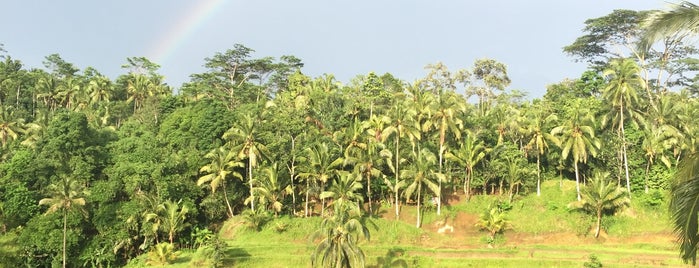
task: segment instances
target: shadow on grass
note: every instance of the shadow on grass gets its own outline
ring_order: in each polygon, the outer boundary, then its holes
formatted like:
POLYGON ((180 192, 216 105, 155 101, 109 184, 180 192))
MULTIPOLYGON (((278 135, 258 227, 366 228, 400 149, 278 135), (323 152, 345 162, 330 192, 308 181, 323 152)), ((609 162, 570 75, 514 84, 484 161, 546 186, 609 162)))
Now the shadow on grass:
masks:
POLYGON ((372 268, 384 268, 401 267, 405 268, 409 266, 408 265, 404 258, 405 254, 405 250, 401 248, 396 247, 389 249, 385 255, 381 257, 377 257, 377 265, 372 265, 366 266, 372 268))
POLYGON ((225 256, 226 256, 223 260, 223 266, 226 267, 232 267, 239 264, 243 263, 249 260, 251 256, 248 252, 241 248, 228 248, 225 252, 225 256))

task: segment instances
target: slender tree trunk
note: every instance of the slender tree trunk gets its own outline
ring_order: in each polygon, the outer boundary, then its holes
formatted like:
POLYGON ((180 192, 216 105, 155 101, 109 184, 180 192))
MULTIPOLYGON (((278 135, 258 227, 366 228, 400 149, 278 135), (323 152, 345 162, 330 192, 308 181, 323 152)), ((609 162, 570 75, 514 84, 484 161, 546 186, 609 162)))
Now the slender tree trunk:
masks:
POLYGON ((394 184, 395 204, 395 212, 396 220, 398 220, 400 211, 399 204, 399 189, 397 186, 399 182, 399 161, 400 157, 399 155, 400 135, 400 131, 398 127, 397 129, 395 147, 396 154, 395 159, 395 180, 394 184))
POLYGON ((225 177, 222 181, 223 192, 225 201, 228 209, 229 217, 230 218, 234 217, 233 216, 233 213, 232 208, 229 201, 227 194, 227 189, 225 185, 225 177))
POLYGON ((251 206, 251 210, 255 211, 254 200, 253 186, 252 173, 252 158, 250 157, 248 157, 249 168, 248 171, 249 179, 250 195, 251 203, 250 201, 251 206))
POLYGON ((598 238, 600 233, 601 227, 602 210, 598 209, 597 214, 596 230, 595 234, 595 238, 598 238))
POLYGON ((468 176, 466 182, 466 186, 465 190, 466 200, 469 201, 471 196, 471 190, 472 172, 472 167, 468 167, 467 172, 468 176))
POLYGON ((541 196, 541 186, 540 165, 540 155, 537 151, 537 196, 541 196))
POLYGON ((623 102, 621 106, 620 123, 620 127, 622 139, 622 150, 624 165, 625 170, 626 186, 629 195, 629 199, 631 199, 630 179, 629 177, 628 162, 626 148, 626 143, 624 127, 624 111, 623 102))
POLYGON ((421 214, 420 210, 421 198, 421 184, 422 183, 418 184, 418 188, 417 207, 417 220, 416 227, 419 228, 420 228, 421 224, 421 214))
MULTIPOLYGON (((442 183, 441 179, 438 179, 438 187, 439 189, 437 195, 437 215, 441 215, 441 205, 442 183)), ((440 138, 439 167, 439 173, 442 174, 443 152, 444 134, 440 134, 440 138)))
POLYGON ((292 192, 292 212, 296 217, 296 200, 294 183, 295 175, 295 137, 291 135, 291 153, 292 151, 291 167, 289 168, 290 174, 290 181, 292 192))
POLYGON ((62 261, 62 267, 65 268, 66 268, 66 252, 67 226, 67 213, 66 209, 68 208, 64 208, 64 212, 63 232, 63 242, 62 261))
POLYGON ((649 172, 651 161, 650 157, 649 156, 649 160, 646 167, 645 174, 645 193, 647 194, 649 191, 649 187, 648 182, 649 172))
POLYGON ((371 196, 371 166, 367 174, 367 191, 368 201, 369 215, 373 215, 373 211, 372 204, 373 204, 371 196))
POLYGON ((581 200, 580 189, 580 182, 579 177, 578 162, 576 161, 574 161, 575 175, 576 179, 576 183, 577 199, 579 201, 581 200))
POLYGON ((305 202, 305 217, 309 217, 309 196, 310 188, 309 179, 311 179, 307 177, 306 180, 306 185, 305 202))

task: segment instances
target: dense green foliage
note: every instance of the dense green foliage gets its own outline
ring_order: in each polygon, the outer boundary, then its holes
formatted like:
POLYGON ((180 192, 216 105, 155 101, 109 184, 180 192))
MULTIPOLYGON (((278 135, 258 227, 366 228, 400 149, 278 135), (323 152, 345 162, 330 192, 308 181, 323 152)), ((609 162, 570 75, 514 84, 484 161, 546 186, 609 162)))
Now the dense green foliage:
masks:
MULTIPOLYGON (((254 50, 240 45, 206 59, 205 70, 177 89, 165 84, 156 64, 143 57, 128 58, 124 74, 112 80, 89 67, 82 70, 55 54, 46 57, 45 69, 28 69, 10 55, 0 54, 0 221, 3 233, 17 236, 15 256, 2 256, 9 261, 27 260, 25 265, 39 267, 63 265, 68 267, 123 265, 140 254, 149 254, 149 263, 168 263, 176 259, 179 248, 201 248, 216 266, 225 246, 215 238, 200 238, 203 228, 218 229, 224 221, 242 214, 253 230, 261 230, 269 220, 288 216, 324 219, 320 227, 325 236, 315 252, 314 262, 324 264, 364 265, 364 254, 357 244, 359 235, 370 237, 363 221, 387 205, 400 217, 401 207, 416 206, 416 227, 433 209, 438 216, 449 210, 449 198, 464 194, 468 203, 472 195, 503 195, 510 206, 534 191, 542 200, 550 196, 541 189, 542 182, 554 180, 576 180, 577 198, 596 208, 598 230, 604 223, 591 189, 581 190, 581 184, 597 185, 601 179, 588 181, 596 172, 607 172, 612 182, 599 185, 623 184, 627 192, 616 192, 615 198, 638 198, 650 206, 660 204, 678 162, 697 152, 699 102, 696 93, 696 61, 687 61, 697 51, 676 35, 674 41, 640 51, 634 42, 642 39, 642 22, 650 12, 616 11, 607 16, 586 21, 585 35, 563 50, 590 63, 590 69, 577 78, 550 85, 543 99, 527 99, 522 92, 507 89, 511 82, 506 65, 491 59, 477 59, 471 68, 451 70, 441 63, 427 65, 425 77, 408 83, 387 74, 360 75, 344 85, 329 74, 313 78, 302 74, 303 61, 292 56, 254 58, 254 50), (609 47, 615 44, 629 44, 617 54, 609 47)), ((513 215, 505 220, 496 208, 485 213, 483 227, 493 235, 518 219, 513 215)))

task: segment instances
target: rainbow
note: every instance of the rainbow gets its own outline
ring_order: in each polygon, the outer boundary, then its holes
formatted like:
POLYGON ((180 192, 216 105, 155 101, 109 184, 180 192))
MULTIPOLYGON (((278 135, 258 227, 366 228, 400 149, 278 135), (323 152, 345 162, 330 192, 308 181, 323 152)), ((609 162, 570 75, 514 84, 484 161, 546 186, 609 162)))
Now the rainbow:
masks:
POLYGON ((166 63, 171 56, 189 39, 192 34, 215 14, 224 4, 227 0, 197 0, 192 2, 197 4, 193 7, 186 7, 182 18, 177 20, 173 26, 160 38, 156 39, 158 42, 151 46, 150 52, 147 54, 149 59, 155 63, 162 65, 166 63))

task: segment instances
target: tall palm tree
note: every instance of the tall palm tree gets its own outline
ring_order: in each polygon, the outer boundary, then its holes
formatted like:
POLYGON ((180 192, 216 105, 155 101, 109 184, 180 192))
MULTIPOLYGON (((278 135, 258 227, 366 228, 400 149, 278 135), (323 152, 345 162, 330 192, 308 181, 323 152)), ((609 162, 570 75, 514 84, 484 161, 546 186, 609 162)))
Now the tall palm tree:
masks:
POLYGON ((44 198, 39 201, 39 205, 48 205, 49 207, 46 213, 53 213, 57 211, 61 211, 63 215, 63 238, 62 261, 62 267, 66 268, 66 246, 67 224, 67 217, 69 210, 78 209, 86 204, 86 202, 84 198, 87 194, 82 184, 78 181, 72 178, 65 176, 67 177, 62 177, 60 183, 49 185, 47 191, 50 197, 44 198))
POLYGON ((627 153, 627 148, 624 125, 628 119, 632 119, 633 116, 638 116, 633 110, 639 101, 638 98, 637 90, 645 87, 645 81, 640 74, 640 68, 632 59, 626 59, 620 60, 618 59, 611 62, 608 69, 604 70, 603 75, 609 77, 609 82, 603 93, 603 97, 606 101, 610 112, 607 117, 617 129, 617 133, 621 141, 620 152, 622 163, 624 167, 625 173, 627 191, 631 193, 627 153))
POLYGON ((477 135, 466 129, 466 133, 458 150, 454 150, 446 153, 446 158, 464 167, 464 192, 466 196, 466 200, 469 200, 471 195, 471 184, 473 172, 473 168, 482 160, 485 158, 487 150, 483 141, 478 139, 477 135))
POLYGON ((400 152, 400 138, 406 135, 413 137, 416 137, 420 135, 419 126, 415 125, 416 110, 410 109, 409 104, 403 93, 397 93, 394 99, 394 103, 389 110, 390 116, 389 115, 390 124, 383 130, 384 138, 394 135, 394 155, 395 159, 393 164, 389 166, 394 173, 395 179, 391 187, 394 191, 394 203, 396 220, 397 218, 398 220, 400 211, 399 200, 399 193, 398 188, 400 177, 400 164, 402 158, 400 152))
MULTIPOLYGON (((463 99, 461 99, 454 92, 441 90, 437 96, 432 109, 435 112, 432 114, 431 123, 434 125, 438 132, 439 138, 439 154, 439 173, 442 173, 443 169, 443 160, 444 156, 447 132, 449 132, 453 134, 457 140, 459 140, 463 126, 463 121, 456 115, 465 109, 463 99)), ((437 194, 437 214, 441 215, 441 198, 442 185, 441 180, 438 183, 439 191, 437 194)))
MULTIPOLYGON (((306 157, 301 166, 302 171, 298 176, 305 179, 306 183, 305 217, 309 217, 309 207, 308 209, 311 182, 318 183, 316 182, 321 182, 321 191, 323 191, 325 183, 335 174, 337 168, 343 165, 343 159, 335 156, 326 143, 316 143, 304 150, 306 157)), ((321 198, 322 202, 322 208, 324 211, 324 199, 321 198)))
POLYGON ((203 184, 209 182, 212 193, 215 193, 219 186, 223 189, 224 198, 228 209, 229 218, 233 216, 233 212, 227 194, 226 183, 225 185, 226 180, 229 175, 239 179, 243 181, 243 176, 235 169, 239 167, 244 167, 244 164, 237 159, 234 152, 223 147, 219 147, 214 149, 205 155, 205 158, 210 160, 212 162, 200 168, 200 172, 209 174, 200 177, 197 181, 197 185, 201 186, 203 184))
POLYGON ((581 200, 580 187, 580 181, 578 163, 586 163, 589 155, 596 156, 597 152, 601 145, 601 143, 595 135, 594 119, 588 111, 582 111, 582 107, 578 104, 571 118, 566 121, 563 125, 553 128, 550 133, 555 144, 562 150, 561 155, 561 159, 567 159, 572 155, 575 172, 577 197, 578 201, 581 200))
POLYGON ((630 199, 624 190, 618 186, 618 184, 608 179, 609 175, 610 174, 597 172, 588 183, 582 192, 583 198, 582 200, 573 204, 574 207, 577 207, 587 212, 592 213, 596 216, 596 225, 595 238, 599 237, 601 226, 601 220, 604 212, 613 212, 622 208, 630 205, 630 199))
POLYGON ((552 140, 552 136, 549 132, 544 130, 547 124, 556 120, 557 120, 557 115, 550 113, 543 108, 547 106, 546 104, 533 106, 530 110, 533 112, 529 114, 529 123, 526 128, 530 136, 526 146, 525 147, 530 150, 533 151, 537 159, 537 196, 541 196, 541 157, 549 147, 548 142, 552 140))
POLYGON ((237 153, 239 159, 248 159, 248 166, 247 168, 251 202, 250 203, 251 209, 254 210, 254 196, 253 189, 254 187, 252 174, 253 168, 257 167, 259 163, 258 159, 265 156, 267 149, 265 145, 258 140, 258 131, 257 126, 259 122, 251 114, 246 114, 232 127, 223 134, 223 139, 228 140, 232 145, 232 150, 237 153))
POLYGON ((417 218, 416 227, 421 227, 421 203, 423 188, 424 185, 428 190, 437 195, 440 189, 435 180, 444 180, 446 176, 433 170, 437 160, 436 156, 426 148, 417 153, 412 154, 413 165, 409 166, 401 172, 404 179, 410 180, 409 184, 404 192, 406 199, 410 199, 416 193, 417 211, 417 218))

